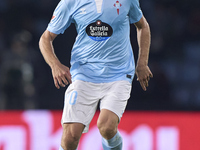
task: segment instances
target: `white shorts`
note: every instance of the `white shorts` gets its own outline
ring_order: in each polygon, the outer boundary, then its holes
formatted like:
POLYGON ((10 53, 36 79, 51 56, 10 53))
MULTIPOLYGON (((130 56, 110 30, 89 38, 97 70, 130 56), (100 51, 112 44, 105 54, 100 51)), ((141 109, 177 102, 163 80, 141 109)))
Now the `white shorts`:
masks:
POLYGON ((65 96, 64 106, 62 118, 61 123, 73 123, 71 122, 81 123, 85 125, 85 129, 84 129, 83 133, 88 132, 89 128, 89 125, 96 111, 99 100, 100 102, 100 109, 105 109, 109 110, 113 112, 118 116, 120 121, 125 109, 127 104, 127 102, 130 96, 131 88, 131 84, 127 81, 118 81, 107 83, 93 83, 78 80, 69 85, 69 86, 66 91, 65 96))

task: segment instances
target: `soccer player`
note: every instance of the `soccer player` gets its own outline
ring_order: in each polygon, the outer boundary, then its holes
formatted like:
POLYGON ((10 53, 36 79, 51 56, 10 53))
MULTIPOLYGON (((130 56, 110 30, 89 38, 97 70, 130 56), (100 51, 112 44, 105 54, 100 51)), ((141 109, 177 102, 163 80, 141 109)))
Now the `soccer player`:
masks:
POLYGON ((70 84, 66 91, 62 118, 63 134, 62 136, 60 150, 75 150, 77 146, 82 133, 87 132, 91 121, 97 108, 98 102, 100 102, 100 114, 97 123, 98 128, 102 137, 103 150, 122 150, 122 138, 117 128, 130 96, 132 80, 136 72, 137 79, 140 83, 142 88, 146 91, 150 77, 153 76, 148 66, 148 62, 150 42, 150 31, 149 26, 141 10, 138 0, 61 0, 55 10, 52 18, 46 30, 41 37, 39 44, 41 52, 45 60, 51 69, 55 85, 58 89, 70 84), (53 42, 57 35, 62 33, 69 27, 71 23, 74 23, 78 34, 71 53, 71 65, 70 69, 59 61, 54 52, 53 42), (130 42, 130 24, 135 24, 137 31, 137 36, 139 48, 139 54, 136 69, 132 49, 130 42))

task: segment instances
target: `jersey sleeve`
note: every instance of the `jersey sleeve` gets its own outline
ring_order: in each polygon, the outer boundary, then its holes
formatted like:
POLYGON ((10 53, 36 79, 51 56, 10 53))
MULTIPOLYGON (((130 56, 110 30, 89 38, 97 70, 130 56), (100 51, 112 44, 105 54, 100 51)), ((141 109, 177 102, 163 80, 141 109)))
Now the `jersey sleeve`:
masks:
POLYGON ((72 22, 72 17, 71 13, 72 15, 71 8, 73 7, 69 5, 71 4, 67 1, 71 1, 69 0, 61 0, 54 11, 52 18, 49 24, 48 25, 47 30, 55 34, 61 34, 61 33, 63 34, 64 32, 70 25, 73 21, 72 22))
POLYGON ((131 24, 134 23, 138 22, 142 17, 143 15, 142 11, 140 7, 139 0, 131 0, 131 4, 129 12, 129 20, 131 24))

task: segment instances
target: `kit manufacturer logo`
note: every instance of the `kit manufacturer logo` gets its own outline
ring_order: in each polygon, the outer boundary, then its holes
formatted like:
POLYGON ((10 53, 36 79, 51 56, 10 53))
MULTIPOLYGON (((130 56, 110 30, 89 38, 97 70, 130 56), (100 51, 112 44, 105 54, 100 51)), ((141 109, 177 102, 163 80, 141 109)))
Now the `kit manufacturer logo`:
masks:
POLYGON ((79 14, 86 14, 86 9, 85 8, 81 8, 81 13, 79 14))

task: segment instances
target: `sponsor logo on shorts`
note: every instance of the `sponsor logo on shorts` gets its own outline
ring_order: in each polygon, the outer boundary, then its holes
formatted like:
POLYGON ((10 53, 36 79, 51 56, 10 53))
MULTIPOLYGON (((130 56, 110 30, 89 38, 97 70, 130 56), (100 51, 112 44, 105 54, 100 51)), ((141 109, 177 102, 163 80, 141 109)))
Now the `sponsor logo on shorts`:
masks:
POLYGON ((89 24, 86 28, 86 32, 87 34, 92 40, 97 41, 103 41, 108 39, 112 36, 113 32, 113 31, 112 27, 108 24, 101 21, 102 20, 97 20, 96 22, 89 24))

